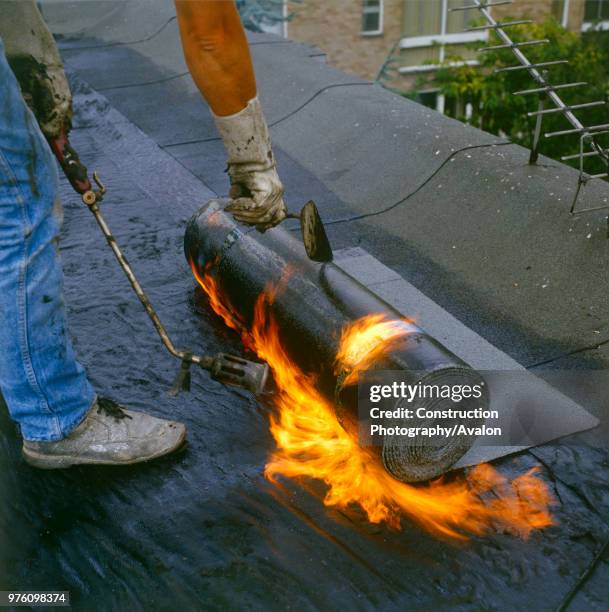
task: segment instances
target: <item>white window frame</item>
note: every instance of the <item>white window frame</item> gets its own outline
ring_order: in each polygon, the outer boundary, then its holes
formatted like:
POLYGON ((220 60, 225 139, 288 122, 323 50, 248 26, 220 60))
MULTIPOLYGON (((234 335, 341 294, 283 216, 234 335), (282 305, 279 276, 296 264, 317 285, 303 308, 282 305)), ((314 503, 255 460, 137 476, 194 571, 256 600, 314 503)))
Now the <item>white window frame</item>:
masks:
POLYGON ((583 22, 581 30, 582 32, 586 32, 592 30, 598 30, 605 31, 609 30, 609 20, 603 20, 605 21, 583 22))
POLYGON ((283 38, 288 38, 288 19, 289 13, 288 0, 283 0, 282 7, 283 26, 282 30, 282 34, 283 38))
POLYGON ((438 63, 415 66, 406 66, 399 68, 399 72, 403 74, 414 74, 418 73, 431 72, 442 67, 451 66, 451 67, 468 65, 473 66, 479 65, 478 60, 469 60, 462 62, 455 62, 445 63, 446 53, 446 45, 455 44, 461 44, 478 41, 484 42, 488 40, 488 30, 469 32, 447 33, 448 7, 448 0, 442 0, 442 8, 440 33, 436 35, 429 35, 410 37, 403 37, 400 41, 400 48, 403 49, 429 47, 435 44, 440 45, 438 63))
POLYGON ((609 20, 603 20, 601 21, 586 21, 582 22, 581 31, 584 32, 597 29, 603 31, 609 30, 609 20))
POLYGON ((569 19, 570 0, 564 0, 563 11, 561 22, 562 27, 567 28, 569 19))
POLYGON ((441 68, 455 68, 467 66, 475 67, 480 65, 479 60, 473 59, 472 60, 456 61, 446 62, 442 64, 435 63, 433 64, 427 64, 411 66, 404 66, 399 68, 398 71, 401 74, 417 74, 433 72, 441 68))
MULTIPOLYGON (((362 30, 361 33, 362 36, 378 36, 383 34, 384 28, 384 0, 379 0, 379 8, 378 12, 379 18, 379 29, 375 30, 366 31, 362 30)), ((365 10, 371 8, 365 6, 362 1, 362 19, 365 12, 372 13, 376 13, 376 11, 365 10)))
POLYGON ((400 40, 400 48, 406 49, 411 48, 429 47, 435 44, 459 44, 478 41, 487 41, 487 33, 483 31, 481 32, 468 32, 450 33, 434 35, 430 35, 411 37, 405 37, 400 40))

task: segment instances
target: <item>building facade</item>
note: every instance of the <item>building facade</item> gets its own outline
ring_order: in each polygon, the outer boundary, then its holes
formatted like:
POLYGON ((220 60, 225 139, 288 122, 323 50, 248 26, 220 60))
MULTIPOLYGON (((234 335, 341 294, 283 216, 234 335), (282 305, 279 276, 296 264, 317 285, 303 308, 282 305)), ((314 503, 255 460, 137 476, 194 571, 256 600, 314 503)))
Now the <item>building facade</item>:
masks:
MULTIPOLYGON (((314 44, 326 53, 328 63, 344 71, 375 80, 388 57, 393 57, 399 75, 395 87, 405 91, 412 90, 420 75, 437 70, 437 63, 456 61, 452 56, 476 66, 476 53, 465 45, 478 40, 484 42, 488 35, 486 31, 466 31, 472 20, 481 18, 477 9, 451 12, 452 8, 473 4, 473 0, 304 0, 298 4, 287 1, 287 11, 292 14, 291 21, 283 26, 283 33, 294 40, 314 44)), ((609 0, 515 0, 511 3, 490 8, 497 21, 509 17, 542 21, 552 16, 568 29, 574 31, 585 31, 594 25, 609 30, 609 0)), ((432 90, 422 93, 424 102, 442 111, 444 100, 432 90)))

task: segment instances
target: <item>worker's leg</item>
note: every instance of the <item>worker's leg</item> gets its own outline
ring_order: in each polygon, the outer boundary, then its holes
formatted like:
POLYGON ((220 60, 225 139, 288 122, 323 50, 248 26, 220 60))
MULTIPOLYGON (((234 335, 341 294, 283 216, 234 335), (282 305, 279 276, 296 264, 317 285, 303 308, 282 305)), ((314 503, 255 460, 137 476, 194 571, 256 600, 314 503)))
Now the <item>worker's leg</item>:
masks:
POLYGON ((25 440, 50 441, 64 438, 81 422, 95 400, 95 394, 75 356, 66 328, 66 316, 62 293, 62 273, 57 246, 57 240, 61 221, 57 187, 56 164, 33 116, 23 101, 18 84, 5 59, 4 50, 0 41, 0 192, 0 388, 13 419, 19 423, 25 440))
POLYGON ((209 104, 215 115, 220 116, 232 115, 244 109, 250 100, 256 96, 256 84, 247 40, 234 0, 176 0, 176 9, 185 58, 194 81, 209 104))

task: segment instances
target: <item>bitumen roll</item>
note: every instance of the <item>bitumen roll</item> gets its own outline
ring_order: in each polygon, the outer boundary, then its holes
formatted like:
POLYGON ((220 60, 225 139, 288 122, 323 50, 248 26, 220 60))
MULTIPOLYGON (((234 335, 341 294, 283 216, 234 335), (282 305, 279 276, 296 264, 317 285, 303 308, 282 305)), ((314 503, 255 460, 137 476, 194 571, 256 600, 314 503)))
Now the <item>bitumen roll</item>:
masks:
MULTIPOLYGON (((333 404, 337 416, 343 427, 355 435, 362 432, 357 385, 346 384, 346 372, 335 367, 342 333, 348 325, 368 315, 381 315, 388 321, 400 321, 406 331, 400 340, 366 365, 367 375, 382 377, 388 371, 398 373, 399 380, 414 387, 419 384, 437 388, 465 385, 482 389, 481 397, 456 401, 449 397, 418 397, 410 407, 441 416, 393 416, 383 422, 388 426, 406 429, 441 426, 446 428, 461 424, 474 428, 483 424, 482 416, 445 416, 448 411, 463 413, 474 407, 485 410, 490 400, 482 376, 393 308, 332 263, 317 263, 309 260, 299 239, 283 227, 275 228, 263 234, 240 225, 222 211, 228 200, 216 199, 207 203, 190 221, 185 236, 185 255, 201 275, 212 274, 224 299, 237 313, 247 328, 251 328, 257 299, 269 286, 281 286, 272 303, 272 314, 278 325, 283 346, 290 358, 304 372, 315 377, 319 391, 333 404)), ((473 444, 475 436, 442 436, 431 439, 426 435, 393 435, 383 435, 381 442, 365 444, 371 454, 376 455, 395 478, 405 482, 425 481, 438 476, 449 469, 473 444)), ((382 409, 391 411, 406 406, 403 398, 393 396, 382 404, 382 409)))

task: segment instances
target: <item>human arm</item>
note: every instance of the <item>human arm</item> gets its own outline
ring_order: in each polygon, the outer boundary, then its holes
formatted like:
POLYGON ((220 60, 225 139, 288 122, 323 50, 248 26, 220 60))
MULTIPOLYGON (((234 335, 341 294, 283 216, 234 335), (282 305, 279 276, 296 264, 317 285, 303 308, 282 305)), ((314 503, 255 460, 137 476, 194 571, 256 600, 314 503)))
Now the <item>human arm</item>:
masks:
POLYGON ((227 152, 232 202, 230 210, 238 220, 254 225, 263 231, 285 219, 286 209, 283 200, 283 187, 278 176, 267 127, 257 95, 254 72, 245 33, 234 2, 230 0, 176 0, 176 9, 186 63, 197 86, 209 104, 227 152))

